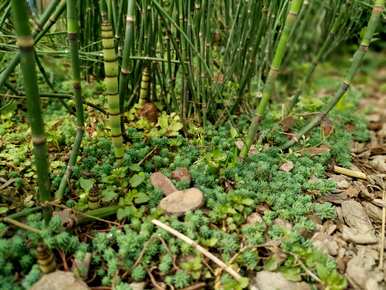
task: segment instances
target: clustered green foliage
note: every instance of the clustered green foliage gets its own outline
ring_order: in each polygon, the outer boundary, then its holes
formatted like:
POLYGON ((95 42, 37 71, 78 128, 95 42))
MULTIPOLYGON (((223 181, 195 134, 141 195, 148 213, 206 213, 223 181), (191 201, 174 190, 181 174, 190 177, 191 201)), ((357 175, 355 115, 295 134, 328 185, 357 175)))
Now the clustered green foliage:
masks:
MULTIPOLYGON (((23 288, 40 278, 40 272, 35 263, 34 253, 30 251, 42 237, 49 248, 58 249, 81 260, 87 251, 92 253, 92 267, 102 285, 116 285, 117 289, 129 289, 127 282, 144 280, 152 269, 156 268, 166 284, 182 289, 194 282, 213 279, 213 274, 205 266, 203 257, 187 244, 171 236, 151 223, 151 218, 157 218, 201 244, 226 262, 238 255, 233 263, 244 274, 264 268, 283 272, 290 279, 297 281, 303 279, 314 282, 297 263, 298 258, 321 278, 324 284, 332 289, 344 289, 345 281, 336 270, 331 260, 314 249, 300 233, 315 228, 308 216, 316 213, 321 219, 333 218, 335 214, 333 206, 314 202, 318 197, 335 189, 335 184, 324 176, 332 157, 345 166, 350 160, 347 151, 347 144, 353 139, 362 140, 367 137, 363 121, 349 114, 347 108, 342 108, 331 116, 335 127, 331 135, 325 137, 318 128, 301 146, 319 146, 324 143, 331 147, 331 151, 318 155, 300 153, 296 150, 286 153, 280 152, 275 145, 265 149, 256 146, 261 151, 243 162, 239 160, 235 142, 248 123, 245 116, 238 119, 238 123, 217 128, 208 126, 204 135, 201 128, 190 126, 189 131, 193 138, 189 141, 178 134, 173 137, 159 137, 141 125, 128 129, 127 134, 132 144, 126 151, 121 169, 114 169, 110 141, 103 136, 103 128, 97 126, 94 133, 98 138, 86 138, 81 161, 74 168, 74 186, 79 192, 79 199, 66 201, 68 206, 81 210, 87 209, 87 197, 93 189, 101 196, 101 204, 106 205, 118 202, 121 206, 117 213, 117 218, 127 220, 122 228, 113 227, 107 232, 94 231, 92 241, 81 242, 75 234, 64 230, 59 217, 55 217, 45 226, 40 213, 31 215, 26 219, 27 224, 43 231, 42 236, 21 231, 10 233, 6 226, 2 225, 0 245, 0 258, 4 267, 0 270, 1 279, 13 287, 19 289, 12 274, 16 271, 23 273, 23 288), (152 187, 148 179, 152 172, 159 171, 170 177, 172 171, 179 167, 188 167, 194 184, 183 182, 175 183, 180 190, 193 185, 204 192, 206 210, 197 210, 179 218, 162 214, 157 207, 163 193, 152 187), (271 239, 282 241, 282 251, 289 253, 284 261, 275 261, 275 256, 265 257, 256 247, 271 239), (266 206, 262 223, 247 224, 246 219, 261 203, 266 206), (290 222, 295 230, 290 233, 276 223, 277 218, 290 222), (290 172, 281 171, 279 166, 290 161, 295 165, 290 172), (354 132, 345 131, 346 126, 355 122, 354 132), (123 273, 128 273, 122 282, 119 278, 123 273)), ((264 143, 277 145, 286 141, 279 125, 262 133, 264 143)), ((225 289, 237 289, 241 287, 229 276, 223 273, 221 282, 225 289)), ((278 116, 273 115, 263 123, 263 128, 269 128, 278 116)), ((305 120, 299 119, 295 125, 300 127, 305 120)), ((58 164, 56 170, 61 171, 65 164, 58 164)), ((54 180, 53 185, 58 186, 59 180, 54 180)))
MULTIPOLYGON (((150 219, 157 218, 196 241, 227 262, 237 255, 232 264, 239 268, 242 275, 264 268, 283 272, 286 277, 295 281, 302 280, 315 283, 299 266, 298 258, 322 280, 323 284, 330 289, 344 289, 345 281, 337 271, 331 260, 314 249, 300 233, 307 231, 312 231, 314 227, 308 216, 315 214, 323 220, 335 217, 334 209, 330 204, 314 202, 320 196, 335 189, 334 183, 326 178, 325 173, 332 159, 342 165, 347 165, 350 161, 347 146, 353 139, 363 141, 367 137, 364 122, 348 112, 351 105, 338 108, 331 116, 334 126, 332 134, 325 137, 318 128, 298 146, 304 147, 328 145, 331 150, 319 155, 312 155, 297 149, 285 153, 276 148, 288 138, 279 125, 271 127, 281 116, 273 114, 264 120, 261 141, 271 147, 255 146, 259 152, 243 161, 239 160, 235 142, 248 125, 247 116, 242 116, 233 124, 229 123, 219 128, 208 126, 205 132, 191 124, 188 128, 189 140, 179 135, 163 137, 154 133, 154 129, 144 126, 144 120, 136 121, 126 133, 132 145, 126 150, 121 168, 114 169, 110 141, 102 126, 96 126, 91 134, 99 138, 86 136, 81 154, 81 159, 74 168, 72 183, 68 195, 75 189, 79 198, 69 199, 67 205, 83 211, 88 207, 87 200, 90 192, 96 191, 101 197, 103 206, 118 203, 121 207, 117 213, 117 219, 126 221, 123 227, 113 227, 108 231, 91 231, 92 240, 87 239, 80 241, 74 232, 64 230, 58 217, 53 217, 48 225, 44 225, 41 214, 29 215, 25 223, 43 231, 42 236, 21 231, 13 232, 2 224, 0 244, 1 278, 9 289, 27 288, 40 277, 40 272, 35 263, 33 248, 41 238, 50 248, 60 250, 81 260, 87 251, 92 253, 92 268, 97 278, 95 282, 106 286, 114 284, 117 289, 129 289, 128 282, 147 280, 148 272, 157 269, 157 277, 162 278, 165 283, 179 289, 199 281, 213 283, 214 275, 205 265, 207 261, 190 246, 153 225, 150 219), (165 216, 157 207, 164 194, 150 185, 149 177, 152 172, 159 171, 170 177, 174 169, 187 166, 192 176, 193 183, 175 182, 177 188, 183 189, 194 186, 202 190, 205 196, 205 210, 199 209, 182 217, 165 216), (258 247, 269 240, 281 240, 281 249, 287 256, 285 260, 275 261, 275 255, 261 252, 258 247), (266 209, 262 214, 263 222, 247 224, 247 218, 260 205, 265 205, 266 209), (293 224, 293 231, 289 232, 277 223, 278 218, 293 224), (294 166, 290 172, 281 171, 279 167, 290 160, 294 166), (23 281, 16 281, 13 274, 16 270, 21 276, 23 281), (356 124, 351 133, 345 129, 349 124, 356 124)), ((220 281, 225 289, 241 289, 240 285, 224 272, 220 281)), ((64 171, 64 163, 57 163, 54 172, 64 171)), ((298 118, 294 126, 302 126, 306 119, 298 118)), ((31 165, 25 160, 20 164, 30 170, 31 165)), ((65 130, 66 122, 62 121, 56 125, 65 130)), ((14 138, 21 138, 23 134, 16 131, 14 138)), ((57 143, 60 148, 72 142, 57 143)), ((57 187, 60 180, 54 179, 53 186, 57 187)), ((7 129, 15 120, 4 124, 7 129)))

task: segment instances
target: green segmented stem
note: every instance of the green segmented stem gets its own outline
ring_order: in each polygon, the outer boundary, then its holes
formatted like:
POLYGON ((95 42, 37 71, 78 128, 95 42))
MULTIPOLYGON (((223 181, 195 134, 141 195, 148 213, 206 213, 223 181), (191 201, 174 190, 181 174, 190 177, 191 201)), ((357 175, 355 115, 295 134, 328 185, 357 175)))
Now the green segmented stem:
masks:
POLYGON ((140 106, 143 106, 148 98, 149 94, 150 84, 150 72, 148 66, 145 66, 143 70, 142 75, 140 90, 140 95, 139 102, 140 106))
POLYGON ((249 128, 246 140, 244 146, 241 151, 240 158, 246 158, 248 154, 250 148, 255 138, 261 118, 262 118, 270 99, 272 95, 274 84, 277 78, 281 65, 286 49, 290 34, 293 28, 297 18, 299 12, 303 2, 303 0, 293 0, 290 5, 290 7, 283 30, 281 33, 280 38, 278 43, 267 79, 264 88, 261 100, 256 110, 255 115, 249 128))
POLYGON ((369 46, 379 22, 380 17, 384 9, 384 0, 376 0, 373 6, 372 12, 367 27, 366 31, 359 46, 354 55, 351 65, 346 74, 344 79, 337 90, 333 98, 326 104, 322 110, 322 113, 313 118, 307 125, 303 127, 297 135, 290 141, 286 143, 283 147, 285 150, 293 145, 303 136, 309 132, 322 121, 325 116, 331 111, 348 90, 355 75, 360 66, 361 63, 368 50, 369 46))
POLYGON ((124 152, 123 141, 121 129, 120 106, 120 102, 118 92, 118 68, 117 57, 116 55, 112 27, 110 23, 106 18, 104 13, 102 11, 102 24, 101 28, 104 59, 105 79, 106 93, 108 98, 108 102, 109 124, 110 125, 112 142, 115 156, 118 163, 123 158, 124 152))
POLYGON ((128 3, 126 19, 125 37, 124 41, 122 61, 121 66, 119 84, 120 106, 120 110, 122 114, 124 110, 124 101, 127 97, 128 93, 128 77, 131 70, 132 70, 130 56, 132 50, 134 37, 134 16, 135 0, 129 0, 128 3))
MULTIPOLYGON (((65 4, 65 0, 60 1, 58 0, 53 0, 43 14, 40 20, 37 24, 36 29, 32 34, 35 45, 39 41, 52 26, 57 20, 61 14, 64 10, 65 4)), ((7 67, 1 72, 0 77, 0 88, 1 88, 20 61, 21 54, 19 51, 12 59, 9 63, 7 67)))
POLYGON ((79 43, 78 39, 79 29, 79 16, 77 12, 77 0, 67 0, 67 30, 71 53, 72 66, 73 88, 75 98, 76 112, 76 123, 77 127, 75 140, 72 149, 67 167, 55 196, 56 200, 62 198, 67 184, 78 156, 81 143, 84 133, 84 116, 82 95, 81 88, 81 72, 79 54, 79 43))
POLYGON ((39 201, 46 201, 51 199, 48 155, 44 125, 40 103, 40 99, 35 66, 33 40, 28 21, 28 12, 26 2, 22 0, 11 0, 15 28, 17 36, 17 43, 20 53, 20 64, 23 77, 24 87, 27 98, 27 103, 28 117, 31 128, 32 134, 33 151, 37 172, 39 192, 39 201))

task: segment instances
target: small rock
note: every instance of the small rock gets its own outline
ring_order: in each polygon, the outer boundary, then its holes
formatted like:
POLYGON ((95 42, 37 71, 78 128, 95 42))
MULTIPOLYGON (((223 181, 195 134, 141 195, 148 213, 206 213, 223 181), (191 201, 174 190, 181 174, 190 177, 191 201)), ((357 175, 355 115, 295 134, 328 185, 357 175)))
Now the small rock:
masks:
POLYGON ((150 176, 150 180, 153 186, 158 189, 162 191, 165 195, 168 195, 172 193, 177 191, 177 189, 174 185, 170 179, 160 172, 155 172, 150 176))
POLYGON ((357 187, 353 186, 349 186, 344 192, 347 196, 351 198, 355 198, 359 195, 360 191, 357 187))
POLYGON ((260 214, 255 212, 251 214, 247 217, 247 224, 252 224, 250 225, 254 224, 261 223, 263 222, 263 220, 260 214))
POLYGON ((75 278, 75 276, 72 272, 56 271, 49 274, 44 275, 41 279, 32 286, 31 290, 67 290, 69 289, 74 290, 89 290, 87 284, 82 281, 75 278))
POLYGON ((377 156, 373 156, 371 161, 370 162, 370 163, 374 168, 382 173, 386 173, 386 156, 382 155, 375 155, 377 156))
POLYGON ((133 290, 144 290, 146 285, 145 282, 139 282, 137 283, 133 283, 129 284, 129 287, 133 290))
POLYGON ((381 270, 376 269, 377 264, 373 256, 369 253, 367 249, 363 248, 359 250, 358 254, 351 259, 347 264, 346 274, 350 279, 353 282, 361 289, 368 290, 381 290, 385 289, 379 284, 383 279, 383 274, 381 270))
POLYGON ((381 223, 382 221, 382 209, 373 204, 369 202, 362 202, 362 204, 366 211, 367 215, 371 218, 373 222, 381 223))
POLYGON ((178 181, 184 181, 190 184, 191 180, 191 176, 188 169, 185 167, 180 167, 178 168, 172 172, 171 177, 178 181))
POLYGON ((284 228, 282 229, 292 230, 292 224, 285 220, 280 218, 276 218, 274 221, 274 224, 278 226, 284 228))
POLYGON ((342 175, 338 175, 334 174, 328 179, 335 181, 337 189, 346 189, 350 186, 350 182, 346 179, 348 178, 342 175))
POLYGON ((280 170, 281 170, 285 172, 290 172, 294 167, 294 165, 292 161, 288 161, 286 162, 280 166, 280 170))
POLYGON ((326 234, 322 233, 316 233, 312 238, 313 245, 324 253, 328 254, 332 256, 337 256, 338 254, 339 246, 337 242, 330 236, 326 234))
POLYGON ((161 200, 160 204, 160 208, 161 208, 166 212, 170 214, 174 214, 181 215, 189 211, 194 210, 202 206, 204 202, 204 198, 203 194, 199 189, 195 188, 191 188, 183 191, 176 191, 170 194, 161 200))
POLYGON ((342 203, 342 213, 344 220, 348 226, 343 225, 342 235, 345 240, 351 241, 360 244, 368 244, 377 243, 377 239, 375 234, 374 229, 364 209, 360 203, 353 200, 347 200, 342 203))
POLYGON ((271 272, 267 271, 262 271, 257 273, 255 278, 250 285, 250 289, 267 290, 272 290, 276 289, 285 290, 308 290, 312 289, 304 282, 299 283, 290 281, 286 279, 282 273, 271 272))

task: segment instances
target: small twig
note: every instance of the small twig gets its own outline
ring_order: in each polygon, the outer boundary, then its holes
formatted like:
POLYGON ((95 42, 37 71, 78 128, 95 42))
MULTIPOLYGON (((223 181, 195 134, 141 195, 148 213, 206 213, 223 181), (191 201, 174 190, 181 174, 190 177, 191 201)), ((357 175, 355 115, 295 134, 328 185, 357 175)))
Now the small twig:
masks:
POLYGON ((146 251, 150 242, 154 240, 155 236, 153 236, 147 241, 146 241, 139 255, 132 268, 133 268, 137 267, 146 251))
POLYGON ((194 241, 167 225, 163 223, 158 220, 154 219, 152 223, 160 227, 193 247, 198 251, 204 255, 226 271, 234 278, 238 281, 242 280, 242 276, 230 267, 228 266, 222 261, 204 248, 194 241))
POLYGON ((309 269, 308 268, 301 260, 296 254, 289 252, 285 252, 291 255, 295 258, 295 261, 299 263, 300 267, 311 277, 316 281, 319 283, 323 284, 319 277, 315 274, 309 269))
MULTIPOLYGON (((241 248, 228 262, 229 266, 230 265, 236 260, 238 256, 246 250, 250 248, 254 248, 251 246, 241 246, 241 248)), ((216 270, 216 275, 221 276, 223 269, 224 268, 220 268, 217 272, 216 270)))
POLYGON ((142 160, 137 163, 138 167, 139 166, 145 161, 146 161, 147 158, 153 154, 153 152, 159 147, 157 146, 156 146, 147 154, 146 155, 142 160))
MULTIPOLYGON (((380 252, 379 265, 379 269, 383 270, 384 260, 384 255, 385 237, 386 218, 386 208, 385 205, 382 209, 382 224, 381 233, 380 252)), ((386 204, 386 190, 385 186, 384 181, 382 181, 383 201, 384 204, 386 204)))
POLYGON ((179 270, 181 269, 177 266, 176 261, 176 256, 172 254, 172 253, 165 241, 161 236, 154 236, 159 239, 165 248, 172 257, 172 262, 175 269, 175 270, 179 270))
POLYGON ((58 252, 61 259, 63 263, 64 272, 65 271, 67 272, 69 269, 66 259, 64 252, 61 250, 58 251, 58 252))
POLYGON ((11 224, 22 229, 35 233, 41 235, 42 233, 42 231, 40 230, 25 224, 11 218, 7 217, 6 217, 1 220, 7 223, 11 224))
POLYGON ((116 222, 111 221, 101 218, 91 215, 78 211, 72 208, 70 208, 64 205, 59 204, 55 202, 50 202, 46 203, 56 207, 64 209, 68 209, 72 210, 75 214, 87 217, 91 219, 97 220, 103 222, 110 224, 113 224, 117 226, 121 227, 121 224, 116 222))
POLYGON ((151 282, 156 289, 161 290, 165 290, 165 288, 159 285, 155 279, 151 272, 151 270, 147 270, 147 272, 150 278, 151 282))
POLYGON ((16 181, 16 178, 12 178, 14 179, 11 179, 7 181, 3 184, 0 186, 0 190, 3 190, 4 189, 16 181))
POLYGON ((201 283, 198 283, 194 285, 192 285, 188 287, 181 289, 182 290, 195 290, 204 288, 206 285, 207 284, 203 282, 199 282, 201 283))
POLYGON ((334 166, 333 169, 334 172, 337 173, 352 177, 356 178, 363 179, 367 180, 368 179, 367 175, 362 172, 358 171, 356 171, 352 170, 337 166, 334 166))

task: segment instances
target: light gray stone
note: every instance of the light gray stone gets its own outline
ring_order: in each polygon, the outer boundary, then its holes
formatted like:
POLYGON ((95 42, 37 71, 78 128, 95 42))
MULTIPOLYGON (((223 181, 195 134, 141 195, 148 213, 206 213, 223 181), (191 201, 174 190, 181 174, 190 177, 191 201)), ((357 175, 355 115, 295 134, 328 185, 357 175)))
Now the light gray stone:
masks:
POLYGON ((177 191, 170 194, 161 200, 160 204, 160 208, 161 208, 166 212, 170 214, 182 215, 187 212, 198 208, 202 206, 204 202, 204 198, 203 194, 199 189, 195 188, 191 188, 183 191, 177 191))
POLYGON ((49 274, 44 275, 41 279, 32 286, 31 290, 70 290, 68 289, 75 290, 89 290, 87 284, 80 280, 76 279, 74 274, 72 272, 56 271, 49 274))

